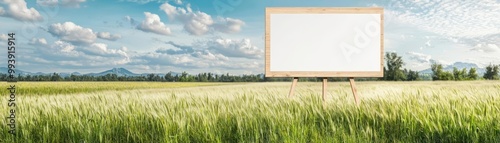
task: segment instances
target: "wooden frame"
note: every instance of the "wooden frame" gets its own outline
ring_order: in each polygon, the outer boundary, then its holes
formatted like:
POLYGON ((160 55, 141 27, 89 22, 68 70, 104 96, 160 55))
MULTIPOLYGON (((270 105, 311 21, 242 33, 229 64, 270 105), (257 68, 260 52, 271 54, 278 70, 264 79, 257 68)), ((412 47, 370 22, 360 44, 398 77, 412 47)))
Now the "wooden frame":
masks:
POLYGON ((265 21, 266 25, 265 36, 265 44, 266 48, 265 59, 265 76, 268 77, 383 77, 383 60, 384 52, 383 47, 384 43, 383 38, 383 8, 331 8, 325 7, 321 8, 307 7, 305 8, 266 8, 266 17, 265 21), (380 14, 380 71, 271 71, 271 34, 271 14, 380 14))

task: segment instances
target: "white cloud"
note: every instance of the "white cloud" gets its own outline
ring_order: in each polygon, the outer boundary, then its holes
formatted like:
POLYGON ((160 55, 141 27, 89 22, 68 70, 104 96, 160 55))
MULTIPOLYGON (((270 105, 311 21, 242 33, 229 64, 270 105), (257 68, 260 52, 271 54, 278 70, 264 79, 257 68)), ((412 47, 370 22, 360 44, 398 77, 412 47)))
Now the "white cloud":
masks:
MULTIPOLYGON (((129 2, 133 2, 141 4, 146 4, 151 2, 162 3, 169 1, 173 1, 171 0, 119 0, 123 2, 124 1, 129 2)), ((177 1, 181 1, 179 0, 173 0, 177 2, 177 1)))
POLYGON ((96 34, 98 38, 104 39, 106 40, 115 41, 121 38, 121 35, 116 34, 112 34, 108 32, 97 32, 97 34, 96 34))
POLYGON ((195 50, 194 48, 190 46, 186 46, 180 45, 170 41, 171 42, 165 42, 165 43, 173 46, 177 49, 172 49, 160 48, 155 51, 155 52, 159 53, 163 53, 172 55, 183 54, 190 54, 194 52, 195 52, 195 50))
POLYGON ((208 49, 213 50, 226 56, 231 57, 245 58, 254 59, 262 58, 264 55, 264 51, 253 45, 251 43, 249 39, 234 40, 230 39, 224 39, 220 38, 218 39, 212 40, 207 42, 206 45, 208 49))
POLYGON ((85 47, 85 50, 87 50, 96 54, 100 56, 107 57, 119 57, 123 58, 121 59, 110 61, 108 62, 113 62, 113 65, 118 65, 125 64, 129 62, 130 62, 130 58, 127 53, 126 54, 127 48, 125 47, 120 48, 122 49, 109 49, 107 45, 103 43, 94 43, 87 47, 85 47))
POLYGON ((191 46, 181 45, 171 42, 166 42, 164 43, 175 47, 160 48, 152 52, 150 52, 133 56, 130 64, 137 65, 156 65, 171 66, 179 68, 200 69, 205 69, 209 68, 213 69, 242 70, 253 71, 262 67, 262 65, 255 61, 263 56, 263 50, 262 50, 251 44, 249 39, 234 40, 230 39, 217 38, 215 39, 211 39, 207 41, 202 41, 194 42, 191 46))
POLYGON ((192 57, 199 58, 203 60, 214 60, 225 61, 229 60, 229 58, 219 53, 213 53, 218 51, 210 51, 209 48, 202 44, 195 45, 194 47, 190 46, 180 45, 173 42, 167 42, 165 43, 173 46, 177 49, 172 49, 160 48, 155 51, 157 53, 165 54, 170 55, 191 55, 192 57))
POLYGON ((389 49, 390 49, 394 48, 393 43, 392 45, 393 41, 393 40, 387 36, 387 38, 384 38, 384 48, 389 49))
POLYGON ((255 61, 249 60, 228 60, 229 58, 224 56, 220 54, 215 54, 208 51, 197 51, 190 54, 183 54, 171 55, 164 53, 151 52, 137 56, 135 56, 131 63, 133 65, 153 65, 172 66, 177 68, 186 69, 203 69, 205 73, 207 68, 216 69, 227 69, 250 70, 254 70, 261 67, 259 65, 255 66, 255 61))
POLYGON ((215 61, 213 60, 225 61, 229 60, 229 58, 221 54, 214 54, 207 50, 203 50, 205 51, 197 51, 192 54, 193 57, 197 57, 205 60, 210 60, 215 61))
POLYGON ((453 63, 455 62, 452 62, 444 60, 439 60, 431 59, 431 62, 434 62, 438 64, 442 64, 444 67, 451 65, 455 64, 453 63))
MULTIPOLYGON (((63 67, 70 66, 103 66, 122 65, 126 64, 131 61, 126 47, 122 47, 118 49, 113 49, 108 47, 108 45, 101 43, 94 43, 90 45, 74 45, 68 42, 58 40, 53 43, 42 48, 35 48, 36 50, 34 53, 30 54, 31 58, 31 63, 41 63, 37 60, 43 59, 44 63, 50 62, 63 67)), ((40 39, 35 39, 36 42, 40 41, 40 39)))
POLYGON ((213 21, 210 15, 207 14, 199 11, 195 12, 193 12, 189 6, 189 4, 186 9, 178 7, 173 6, 167 3, 160 5, 160 9, 164 11, 167 15, 170 21, 179 21, 184 24, 184 29, 189 33, 195 35, 202 35, 208 32, 209 30, 209 26, 213 24, 213 21))
POLYGON ((49 26, 48 31, 48 32, 64 41, 70 42, 77 45, 84 44, 89 45, 95 42, 96 38, 99 38, 112 41, 115 41, 121 38, 121 35, 116 34, 112 34, 108 32, 93 32, 93 30, 89 28, 85 28, 75 24, 76 23, 70 22, 65 22, 63 23, 56 23, 49 26))
POLYGON ((195 35, 202 35, 208 32, 209 30, 209 26, 213 24, 213 21, 210 16, 204 13, 200 13, 193 15, 192 19, 183 22, 184 24, 184 29, 189 33, 195 35))
POLYGON ((176 64, 184 64, 189 63, 195 61, 188 55, 180 55, 182 56, 175 57, 175 59, 173 63, 176 64))
POLYGON ((27 4, 25 0, 0 0, 0 3, 6 4, 8 8, 7 10, 1 9, 0 10, 0 14, 1 16, 10 17, 20 21, 29 21, 34 22, 43 20, 43 18, 38 11, 34 8, 33 7, 29 8, 28 9, 27 4))
POLYGON ((3 7, 0 7, 0 16, 5 14, 5 11, 3 7))
POLYGON ((32 60, 30 63, 36 64, 41 62, 34 61, 36 58, 41 59, 62 67, 75 66, 83 66, 87 67, 92 66, 102 66, 123 65, 131 62, 127 47, 121 47, 117 49, 109 48, 105 43, 94 43, 96 37, 107 39, 115 39, 119 36, 111 34, 107 32, 102 32, 94 33, 91 29, 82 27, 70 22, 63 23, 58 23, 50 25, 48 31, 55 36, 59 37, 61 39, 50 45, 45 38, 33 38, 28 44, 41 47, 36 47, 34 52, 30 54, 33 58, 27 60, 32 60))
POLYGON ((96 34, 89 28, 84 28, 71 22, 64 22, 63 24, 59 23, 53 24, 49 26, 48 32, 55 36, 62 38, 60 39, 62 40, 78 44, 90 44, 94 42, 96 38, 96 34))
POLYGON ((41 6, 47 6, 52 7, 60 5, 64 7, 68 7, 79 8, 81 3, 83 3, 87 1, 88 0, 36 0, 36 3, 41 6))
POLYGON ((231 58, 247 59, 253 60, 262 58, 264 55, 264 51, 254 45, 252 45, 250 39, 233 39, 215 38, 204 41, 195 42, 192 46, 180 45, 170 41, 171 42, 164 42, 176 48, 172 49, 162 48, 155 50, 155 53, 169 55, 173 56, 180 55, 190 55, 196 58, 200 58, 203 60, 208 60, 227 61, 231 58))
POLYGON ((61 5, 68 7, 76 7, 76 8, 80 7, 80 4, 84 2, 86 2, 86 0, 61 0, 61 5))
POLYGON ((41 6, 57 6, 58 4, 58 0, 36 0, 36 3, 41 6))
POLYGON ((7 41, 8 40, 8 36, 5 34, 0 34, 0 41, 7 41))
POLYGON ((425 44, 426 47, 431 47, 432 46, 430 42, 432 41, 428 40, 425 44))
POLYGON ((79 62, 75 61, 57 61, 58 64, 64 66, 83 66, 83 64, 79 62))
POLYGON ((446 39, 455 43, 458 43, 460 41, 456 38, 450 37, 446 37, 446 39))
POLYGON ((240 20, 236 19, 228 18, 220 18, 216 21, 213 20, 211 16, 206 13, 199 11, 194 11, 191 9, 189 4, 184 8, 180 7, 176 7, 167 3, 165 3, 160 6, 160 9, 164 11, 167 15, 170 21, 176 21, 181 22, 184 26, 184 30, 188 32, 189 34, 194 35, 203 35, 208 33, 212 30, 225 33, 234 33, 239 32, 244 24, 244 22, 240 20))
POLYGON ((51 63, 51 62, 45 59, 37 57, 33 58, 34 61, 41 63, 47 64, 51 63))
POLYGON ((411 52, 407 52, 406 54, 410 56, 409 58, 413 60, 415 60, 421 63, 430 63, 431 61, 432 60, 430 55, 422 54, 423 53, 411 52))
POLYGON ((244 22, 238 19, 226 18, 220 18, 219 16, 218 21, 218 22, 213 25, 214 29, 217 31, 219 31, 225 33, 235 33, 241 31, 241 27, 246 24, 244 22))
POLYGON ((37 4, 41 6, 57 6, 59 3, 62 6, 66 7, 70 7, 79 8, 81 3, 83 3, 87 1, 85 0, 36 0, 37 4))
POLYGON ((479 38, 490 35, 498 35, 500 32, 500 17, 500 12, 494 12, 500 10, 500 2, 493 0, 459 1, 451 0, 425 1, 402 0, 393 0, 385 7, 388 12, 396 21, 415 26, 427 31, 439 34, 443 36, 458 38, 479 38))
POLYGON ((62 41, 56 41, 51 47, 56 50, 57 53, 61 53, 70 55, 77 56, 81 54, 80 52, 75 51, 75 46, 70 43, 62 41))
POLYGON ((122 51, 127 52, 128 50, 128 48, 124 46, 122 46, 121 49, 122 51))
POLYGON ((32 39, 29 43, 29 44, 34 45, 43 45, 41 46, 46 45, 48 44, 45 38, 38 38, 40 39, 36 38, 32 38, 32 39))
POLYGON ((500 50, 500 48, 495 44, 477 44, 474 48, 470 49, 473 51, 486 52, 486 53, 499 52, 500 50))
POLYGON ((236 67, 234 68, 249 69, 256 69, 263 68, 260 66, 262 65, 255 61, 253 62, 251 62, 243 63, 235 65, 236 67))
POLYGON ((170 35, 171 33, 170 28, 168 27, 162 22, 161 21, 159 16, 155 14, 153 14, 149 12, 144 12, 146 18, 143 20, 141 24, 137 26, 137 29, 141 30, 145 32, 150 32, 162 35, 170 35))
POLYGON ((131 25, 135 27, 135 25, 136 27, 138 22, 134 19, 129 16, 125 16, 124 19, 126 21, 131 25))
POLYGON ((94 44, 90 45, 89 50, 98 54, 104 55, 107 51, 107 45, 102 43, 92 43, 94 44))

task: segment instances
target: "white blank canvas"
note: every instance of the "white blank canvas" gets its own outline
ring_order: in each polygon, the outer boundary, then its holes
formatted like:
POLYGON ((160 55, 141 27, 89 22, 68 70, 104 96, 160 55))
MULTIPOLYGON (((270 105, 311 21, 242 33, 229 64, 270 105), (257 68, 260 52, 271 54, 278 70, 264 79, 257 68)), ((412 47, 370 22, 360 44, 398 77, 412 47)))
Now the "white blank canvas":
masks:
POLYGON ((380 14, 335 14, 323 13, 321 14, 270 14, 270 71, 276 72, 283 71, 306 71, 329 72, 340 72, 359 71, 376 72, 381 70, 381 43, 380 14))

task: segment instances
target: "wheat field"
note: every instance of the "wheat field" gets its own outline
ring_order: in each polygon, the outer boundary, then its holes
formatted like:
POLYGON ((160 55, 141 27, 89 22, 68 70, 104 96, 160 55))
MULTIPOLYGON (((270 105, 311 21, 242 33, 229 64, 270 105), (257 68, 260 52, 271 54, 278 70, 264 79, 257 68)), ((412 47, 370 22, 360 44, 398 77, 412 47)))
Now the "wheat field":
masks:
MULTIPOLYGON (((356 82, 361 103, 358 107, 355 103, 348 82, 329 82, 327 90, 327 98, 324 103, 321 98, 321 82, 299 82, 295 90, 295 96, 291 98, 287 97, 291 83, 169 83, 133 82, 18 82, 17 87, 16 136, 9 134, 5 119, 1 125, 0 142, 170 142, 500 142, 500 82, 496 81, 432 82, 356 82)), ((1 101, 0 118, 4 119, 8 116, 8 91, 4 90, 1 101)), ((1 87, 8 87, 8 83, 0 83, 1 87)))

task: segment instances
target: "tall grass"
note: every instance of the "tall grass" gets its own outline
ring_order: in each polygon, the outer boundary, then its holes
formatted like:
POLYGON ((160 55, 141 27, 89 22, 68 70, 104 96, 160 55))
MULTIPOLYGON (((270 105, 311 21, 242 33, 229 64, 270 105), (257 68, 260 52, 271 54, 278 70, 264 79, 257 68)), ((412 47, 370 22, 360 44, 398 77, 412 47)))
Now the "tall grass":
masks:
MULTIPOLYGON (((226 85, 229 83, 219 83, 183 82, 179 83, 171 82, 18 82, 16 86, 18 88, 16 92, 20 95, 24 96, 41 95, 69 94, 82 93, 94 93, 102 91, 109 91, 107 90, 119 91, 139 89, 150 89, 169 88, 190 87, 207 86, 222 85, 226 85)), ((0 87, 5 87, 7 88, 9 84, 3 82, 0 83, 0 87)))
MULTIPOLYGON (((105 91, 93 93, 81 93, 68 95, 26 96, 20 98, 18 108, 18 134, 14 137, 6 133, 0 134, 0 142, 210 142, 500 142, 500 83, 495 82, 361 82, 357 83, 362 103, 358 107, 354 102, 348 83, 329 83, 327 101, 323 102, 320 97, 321 83, 299 83, 296 89, 296 97, 287 98, 290 83, 259 83, 216 86, 114 91, 105 91)), ((4 119, 7 114, 7 106, 0 106, 0 118, 4 119)), ((0 125, 3 132, 7 130, 6 126, 0 125)))

